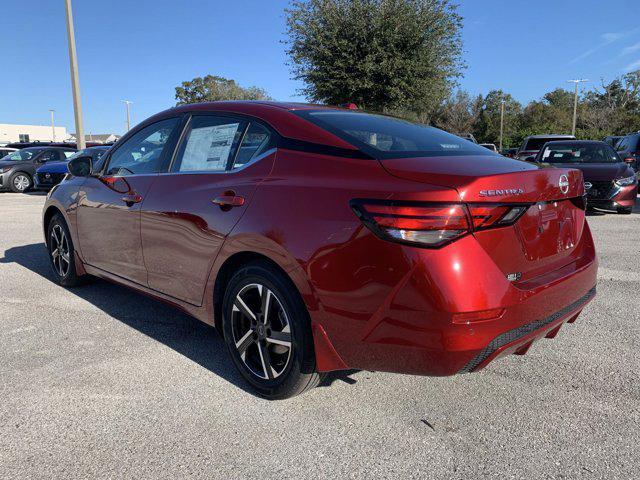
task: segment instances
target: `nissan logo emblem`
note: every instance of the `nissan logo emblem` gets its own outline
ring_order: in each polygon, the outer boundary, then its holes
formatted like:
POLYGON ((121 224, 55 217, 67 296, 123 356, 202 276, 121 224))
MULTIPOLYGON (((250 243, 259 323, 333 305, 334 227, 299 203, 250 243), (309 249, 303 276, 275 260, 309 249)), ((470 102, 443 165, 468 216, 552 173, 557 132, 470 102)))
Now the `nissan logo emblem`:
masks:
POLYGON ((562 194, 566 194, 568 192, 569 188, 569 184, 568 177, 565 175, 561 175, 559 179, 558 185, 562 194))
POLYGON ((587 190, 591 189, 593 185, 589 182, 585 182, 584 184, 584 188, 587 190))

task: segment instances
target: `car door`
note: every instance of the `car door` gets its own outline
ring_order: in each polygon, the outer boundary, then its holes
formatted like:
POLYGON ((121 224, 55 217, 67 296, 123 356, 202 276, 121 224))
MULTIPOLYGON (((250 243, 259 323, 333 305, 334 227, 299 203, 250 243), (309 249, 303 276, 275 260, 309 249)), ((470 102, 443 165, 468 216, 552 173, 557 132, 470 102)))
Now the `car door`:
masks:
POLYGON ((143 285, 147 285, 147 274, 143 259, 140 232, 140 208, 151 185, 173 152, 179 131, 180 117, 175 117, 162 120, 141 128, 110 152, 100 173, 87 178, 79 190, 77 200, 77 227, 80 250, 85 262, 90 265, 143 285))
POLYGON ((158 291, 195 305, 201 305, 205 286, 214 260, 225 238, 244 213, 258 184, 269 175, 275 158, 274 135, 268 127, 256 121, 232 116, 207 114, 194 116, 190 119, 169 171, 158 176, 142 206, 141 221, 142 241, 149 286, 158 291))

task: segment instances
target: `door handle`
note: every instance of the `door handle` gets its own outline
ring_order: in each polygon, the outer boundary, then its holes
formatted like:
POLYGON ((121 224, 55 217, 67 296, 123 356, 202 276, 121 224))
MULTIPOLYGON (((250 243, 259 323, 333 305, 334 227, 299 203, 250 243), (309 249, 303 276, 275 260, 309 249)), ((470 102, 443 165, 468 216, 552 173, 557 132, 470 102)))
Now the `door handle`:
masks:
POLYGON ((130 207, 136 203, 140 203, 143 199, 142 195, 136 194, 128 194, 124 196, 123 195, 122 200, 126 205, 130 207))
POLYGON ((245 198, 241 196, 231 195, 221 195, 212 200, 212 204, 213 203, 219 206, 223 209, 229 209, 233 207, 239 207, 245 204, 245 198))

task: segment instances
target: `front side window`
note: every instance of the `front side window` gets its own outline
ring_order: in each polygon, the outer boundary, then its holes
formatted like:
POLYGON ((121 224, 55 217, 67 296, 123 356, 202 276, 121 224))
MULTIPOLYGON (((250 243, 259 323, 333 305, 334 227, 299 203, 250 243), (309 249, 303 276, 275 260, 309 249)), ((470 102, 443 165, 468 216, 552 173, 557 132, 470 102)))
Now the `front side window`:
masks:
POLYGON ((119 147, 111 156, 108 166, 107 175, 113 175, 124 176, 136 174, 147 174, 158 173, 162 168, 164 148, 179 121, 178 117, 157 122, 143 129, 135 134, 119 147))
POLYGON ((297 114, 313 123, 345 140, 373 157, 382 159, 389 158, 429 156, 468 155, 494 155, 496 154, 467 140, 433 127, 388 116, 358 112, 327 110, 312 111, 300 110, 297 114))
POLYGON ((621 152, 626 151, 629 147, 629 137, 623 137, 618 143, 616 147, 617 152, 621 152))
POLYGON ((176 172, 219 172, 227 170, 230 159, 234 158, 247 123, 234 118, 213 116, 194 116, 190 123, 189 130, 181 147, 172 170, 176 172))
POLYGON ((6 160, 15 161, 28 161, 34 159, 35 156, 43 150, 41 149, 22 149, 12 153, 7 156, 6 160))

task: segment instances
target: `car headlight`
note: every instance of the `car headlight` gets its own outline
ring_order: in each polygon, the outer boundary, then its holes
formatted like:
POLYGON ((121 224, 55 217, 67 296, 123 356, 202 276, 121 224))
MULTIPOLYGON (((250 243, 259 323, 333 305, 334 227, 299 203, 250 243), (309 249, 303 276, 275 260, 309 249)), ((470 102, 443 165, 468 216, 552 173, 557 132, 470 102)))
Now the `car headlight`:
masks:
POLYGON ((633 176, 626 177, 624 178, 618 179, 614 182, 619 186, 627 186, 635 184, 637 180, 637 178, 634 174, 633 176))
POLYGON ((0 168, 0 173, 5 173, 11 170, 14 167, 8 166, 6 167, 4 167, 0 168))

